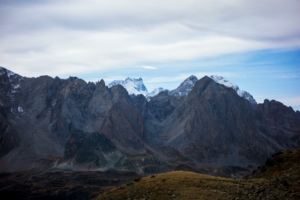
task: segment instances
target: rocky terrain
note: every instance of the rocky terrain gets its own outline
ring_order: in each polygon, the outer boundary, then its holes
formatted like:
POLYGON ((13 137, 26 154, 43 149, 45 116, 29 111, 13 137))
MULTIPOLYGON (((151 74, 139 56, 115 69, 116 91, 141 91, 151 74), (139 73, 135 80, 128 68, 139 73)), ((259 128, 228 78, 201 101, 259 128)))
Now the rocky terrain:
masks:
POLYGON ((172 91, 163 91, 148 100, 142 95, 129 95, 128 91, 118 84, 108 87, 102 79, 96 83, 87 82, 76 77, 71 77, 64 79, 43 76, 36 78, 29 78, 21 76, 1 67, 0 76, 0 172, 16 172, 26 170, 70 170, 77 171, 90 170, 105 171, 109 170, 126 171, 132 171, 144 175, 153 174, 176 170, 185 170, 226 177, 240 177, 248 175, 258 166, 264 163, 271 155, 284 149, 292 150, 300 147, 300 118, 299 113, 275 100, 266 100, 261 104, 253 105, 247 98, 238 95, 237 91, 233 88, 225 86, 206 76, 198 80, 193 76, 189 77, 176 89, 172 91), (186 95, 176 95, 185 91, 186 95))

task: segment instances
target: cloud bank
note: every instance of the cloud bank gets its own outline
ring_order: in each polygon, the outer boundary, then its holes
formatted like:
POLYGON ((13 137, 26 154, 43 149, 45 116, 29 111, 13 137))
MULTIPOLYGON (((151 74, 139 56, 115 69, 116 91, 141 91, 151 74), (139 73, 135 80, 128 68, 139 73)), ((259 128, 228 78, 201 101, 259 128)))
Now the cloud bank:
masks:
POLYGON ((150 69, 147 63, 164 63, 197 59, 235 53, 267 49, 287 49, 300 47, 300 1, 296 0, 275 1, 265 0, 258 2, 248 0, 242 1, 235 0, 217 1, 210 1, 188 0, 184 1, 174 0, 147 1, 127 0, 98 1, 94 0, 86 1, 39 1, 33 0, 24 2, 3 0, 0 3, 0 65, 27 76, 38 76, 44 74, 65 76, 75 74, 100 72, 142 66, 146 69, 150 69))

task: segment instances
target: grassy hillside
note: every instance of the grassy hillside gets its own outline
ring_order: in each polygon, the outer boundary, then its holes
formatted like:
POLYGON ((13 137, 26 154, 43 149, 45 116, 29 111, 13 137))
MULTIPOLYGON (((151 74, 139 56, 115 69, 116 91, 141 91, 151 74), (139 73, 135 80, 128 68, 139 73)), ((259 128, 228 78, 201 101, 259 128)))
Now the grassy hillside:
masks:
POLYGON ((188 200, 193 199, 300 199, 300 149, 293 152, 289 151, 284 151, 277 154, 268 160, 265 166, 260 167, 252 176, 242 179, 223 178, 183 171, 176 171, 167 173, 159 174, 155 176, 137 179, 125 185, 113 189, 100 195, 95 199, 99 200, 112 199, 184 199, 188 200))

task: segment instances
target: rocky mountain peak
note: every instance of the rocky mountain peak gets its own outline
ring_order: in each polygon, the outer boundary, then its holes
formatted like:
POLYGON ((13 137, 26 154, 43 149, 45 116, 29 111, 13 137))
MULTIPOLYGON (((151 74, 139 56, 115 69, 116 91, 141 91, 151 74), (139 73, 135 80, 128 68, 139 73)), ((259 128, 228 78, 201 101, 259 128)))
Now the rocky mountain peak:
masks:
POLYGON ((15 102, 16 100, 16 96, 15 94, 19 93, 22 84, 21 84, 24 78, 21 76, 9 70, 2 67, 0 67, 0 81, 1 79, 0 86, 0 96, 1 94, 0 100, 0 104, 7 104, 10 102, 15 102))
POLYGON ((124 87, 128 92, 130 95, 133 94, 135 95, 142 94, 145 96, 148 94, 148 90, 147 89, 143 82, 142 78, 138 78, 138 79, 128 77, 124 80, 115 80, 112 82, 108 84, 108 86, 109 88, 115 85, 120 85, 124 87))
POLYGON ((198 82, 198 78, 196 76, 192 75, 191 76, 184 80, 182 84, 180 85, 194 85, 197 80, 198 82))
POLYGON ((237 85, 230 82, 226 79, 224 77, 215 75, 211 75, 210 78, 214 80, 216 82, 230 88, 234 89, 239 96, 244 98, 249 101, 252 106, 256 106, 257 104, 256 100, 254 99, 252 95, 247 92, 240 89, 237 85))
POLYGON ((184 96, 188 95, 188 94, 192 89, 194 86, 194 85, 198 80, 198 78, 196 76, 192 75, 186 79, 174 90, 170 91, 170 93, 169 94, 173 96, 184 96))

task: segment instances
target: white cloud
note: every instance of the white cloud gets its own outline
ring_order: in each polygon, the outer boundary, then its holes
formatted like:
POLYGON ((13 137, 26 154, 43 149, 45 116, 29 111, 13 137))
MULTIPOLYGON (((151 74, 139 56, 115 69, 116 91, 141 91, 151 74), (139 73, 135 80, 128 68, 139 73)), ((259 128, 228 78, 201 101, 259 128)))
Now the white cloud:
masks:
POLYGON ((150 66, 142 66, 142 68, 150 70, 154 70, 158 68, 151 66, 150 66))

